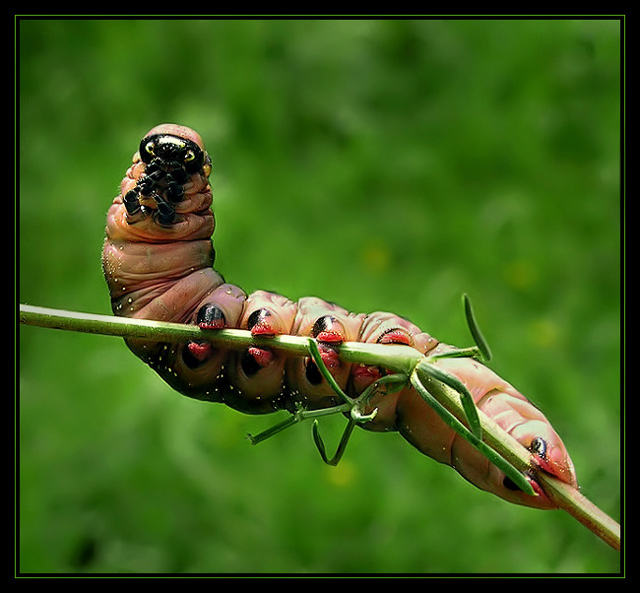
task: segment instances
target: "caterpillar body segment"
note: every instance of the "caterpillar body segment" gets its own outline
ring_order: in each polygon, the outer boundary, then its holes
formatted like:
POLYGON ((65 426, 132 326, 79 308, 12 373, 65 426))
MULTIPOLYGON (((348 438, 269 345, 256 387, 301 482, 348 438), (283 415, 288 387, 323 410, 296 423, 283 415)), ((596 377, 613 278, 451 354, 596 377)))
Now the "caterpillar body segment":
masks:
MULTIPOLYGON (((211 160, 199 135, 189 128, 165 123, 152 129, 142 140, 107 216, 106 238, 103 253, 103 268, 115 315, 192 324, 211 329, 234 328, 249 330, 256 337, 267 338, 278 335, 310 336, 316 340, 322 361, 343 391, 354 398, 388 373, 384 368, 343 362, 338 355, 339 344, 347 341, 409 345, 423 354, 437 354, 451 349, 405 319, 389 312, 354 313, 313 296, 295 302, 275 293, 260 290, 248 295, 240 288, 227 282, 214 268, 215 254, 211 238, 215 227, 210 183, 211 160)), ((235 351, 218 348, 203 340, 173 343, 128 339, 128 347, 176 390, 191 397, 225 404, 244 413, 261 414, 284 410, 315 410, 335 406, 341 402, 310 356, 293 358, 263 344, 235 351)), ((541 508, 554 507, 541 491, 534 497, 519 490, 498 468, 447 425, 412 387, 392 388, 385 386, 375 391, 362 413, 376 415, 360 426, 371 431, 397 431, 422 453, 451 466, 476 486, 515 503, 541 508)), ((545 416, 518 391, 485 366, 470 358, 438 358, 436 365, 464 382, 479 409, 531 451, 535 469, 546 471, 577 487, 574 469, 564 445, 545 416)))

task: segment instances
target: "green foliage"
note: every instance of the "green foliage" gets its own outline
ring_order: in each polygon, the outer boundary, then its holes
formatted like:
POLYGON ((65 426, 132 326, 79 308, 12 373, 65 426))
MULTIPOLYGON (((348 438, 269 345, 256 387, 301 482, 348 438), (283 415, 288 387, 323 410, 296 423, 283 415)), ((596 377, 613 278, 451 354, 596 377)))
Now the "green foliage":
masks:
MULTIPOLYGON (((26 20, 19 23, 19 302, 108 314, 108 297, 100 269, 105 214, 140 138, 155 124, 172 120, 198 129, 212 154, 217 264, 228 280, 250 291, 264 287, 290 296, 318 295, 355 311, 390 310, 407 317, 445 342, 471 346, 459 299, 467 291, 494 355, 491 366, 540 406, 566 441, 586 496, 615 518, 620 507, 620 23, 598 20, 528 20, 26 20)), ((305 424, 252 448, 242 437, 273 425, 274 418, 253 417, 176 396, 117 339, 20 328, 20 570, 31 572, 611 572, 619 569, 619 555, 566 515, 512 506, 467 484, 452 470, 422 457, 393 434, 354 433, 345 457, 335 469, 323 466, 305 424)), ((332 419, 320 423, 325 441, 337 444, 344 422, 332 419)))

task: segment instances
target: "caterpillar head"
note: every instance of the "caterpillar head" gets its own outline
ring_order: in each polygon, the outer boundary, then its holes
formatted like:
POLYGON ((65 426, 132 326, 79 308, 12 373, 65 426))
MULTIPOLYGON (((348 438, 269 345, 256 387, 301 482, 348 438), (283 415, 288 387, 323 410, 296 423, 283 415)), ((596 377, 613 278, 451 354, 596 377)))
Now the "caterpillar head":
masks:
POLYGON ((147 165, 153 162, 159 165, 182 167, 189 175, 202 170, 205 177, 209 177, 211 170, 211 160, 205 149, 203 141, 199 134, 188 127, 175 124, 161 124, 151 129, 140 142, 139 153, 140 159, 147 165))

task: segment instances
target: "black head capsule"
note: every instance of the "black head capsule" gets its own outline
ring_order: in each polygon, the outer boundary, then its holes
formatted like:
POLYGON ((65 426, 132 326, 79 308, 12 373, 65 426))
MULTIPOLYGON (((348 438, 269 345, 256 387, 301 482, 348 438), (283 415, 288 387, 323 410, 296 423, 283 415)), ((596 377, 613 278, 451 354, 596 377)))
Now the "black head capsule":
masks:
POLYGON ((183 168, 189 175, 203 168, 205 161, 205 155, 201 148, 192 141, 170 134, 153 134, 142 139, 139 149, 140 158, 144 163, 148 164, 154 161, 154 167, 163 165, 167 168, 174 169, 178 166, 183 168))

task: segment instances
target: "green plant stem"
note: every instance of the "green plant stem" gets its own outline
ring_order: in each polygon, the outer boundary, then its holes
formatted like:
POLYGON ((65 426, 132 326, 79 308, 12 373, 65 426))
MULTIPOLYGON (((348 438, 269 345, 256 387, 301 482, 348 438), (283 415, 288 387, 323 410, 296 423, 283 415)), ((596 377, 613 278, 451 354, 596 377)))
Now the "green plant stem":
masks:
MULTIPOLYGON (((295 336, 277 336, 273 338, 254 338, 249 331, 228 329, 224 330, 202 330, 196 326, 82 313, 24 305, 20 305, 20 323, 28 325, 78 332, 162 341, 182 341, 190 339, 206 339, 218 346, 230 348, 242 348, 250 344, 264 344, 294 356, 309 356, 309 338, 295 336)), ((571 515, 615 549, 620 550, 620 526, 574 488, 543 472, 537 472, 536 479, 548 496, 562 509, 571 515)), ((418 351, 408 346, 390 344, 386 345, 347 342, 340 346, 339 354, 342 361, 380 366, 409 377, 424 358, 418 351)), ((530 470, 530 453, 487 416, 478 411, 484 441, 501 456, 522 471, 530 470)), ((431 376, 418 370, 422 383, 437 401, 464 423, 466 417, 458 392, 431 376)), ((298 420, 287 420, 281 430, 298 420)), ((431 358, 430 364, 437 362, 431 358)))
POLYGON ((331 415, 338 413, 348 412, 350 408, 349 404, 341 404, 343 405, 317 410, 299 410, 294 413, 283 421, 263 431, 256 435, 248 434, 247 437, 253 445, 258 444, 280 432, 306 419, 316 419, 323 416, 331 415))
MULTIPOLYGON (((262 345, 294 355, 309 355, 309 338, 297 336, 281 335, 270 338, 254 338, 249 331, 233 329, 211 330, 203 330, 196 326, 174 323, 77 312, 26 305, 20 304, 20 323, 29 325, 69 331, 160 341, 183 341, 193 339, 206 339, 216 346, 234 349, 242 349, 249 344, 262 345)), ((346 362, 360 362, 366 364, 376 365, 384 361, 386 368, 409 375, 415 365, 422 357, 419 352, 409 346, 397 345, 367 344, 350 342, 340 345, 340 358, 346 362)))

